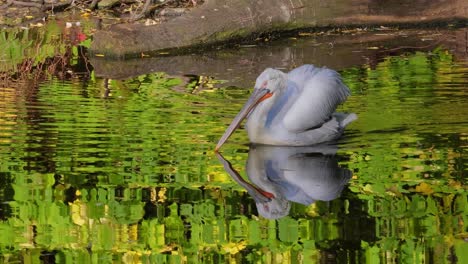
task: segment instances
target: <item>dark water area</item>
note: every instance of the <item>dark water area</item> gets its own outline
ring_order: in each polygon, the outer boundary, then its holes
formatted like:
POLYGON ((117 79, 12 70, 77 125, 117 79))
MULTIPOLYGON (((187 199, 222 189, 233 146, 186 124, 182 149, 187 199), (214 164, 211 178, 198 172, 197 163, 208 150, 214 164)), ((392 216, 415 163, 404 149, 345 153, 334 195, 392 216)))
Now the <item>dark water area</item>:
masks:
POLYGON ((0 260, 5 263, 411 263, 468 263, 468 154, 468 29, 404 31, 386 29, 320 34, 304 33, 289 39, 208 52, 125 61, 113 61, 85 56, 89 41, 87 24, 69 30, 58 23, 32 32, 2 32, 0 43, 2 54, 0 97, 0 260), (358 119, 349 125, 344 136, 336 142, 307 148, 249 146, 246 131, 238 130, 223 147, 220 156, 213 151, 216 143, 249 95, 256 77, 265 67, 275 67, 287 71, 306 62, 337 69, 353 94, 338 110, 357 113, 358 119))

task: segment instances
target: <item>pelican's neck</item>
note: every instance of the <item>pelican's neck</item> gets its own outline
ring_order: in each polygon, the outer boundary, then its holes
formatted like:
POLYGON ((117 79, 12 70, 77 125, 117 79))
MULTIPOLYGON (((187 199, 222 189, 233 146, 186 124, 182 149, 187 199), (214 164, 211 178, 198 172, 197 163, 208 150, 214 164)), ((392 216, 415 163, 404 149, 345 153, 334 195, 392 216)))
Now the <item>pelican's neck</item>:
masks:
POLYGON ((246 123, 246 127, 249 137, 250 141, 254 143, 262 143, 267 142, 272 140, 269 136, 273 135, 270 130, 274 129, 275 125, 278 124, 277 120, 278 114, 282 106, 278 104, 283 96, 284 90, 283 88, 277 88, 273 94, 273 96, 261 102, 253 109, 248 118, 246 123))
POLYGON ((283 89, 277 89, 270 98, 264 100, 257 105, 252 111, 249 115, 247 122, 247 125, 254 123, 258 125, 259 126, 267 127, 271 121, 271 116, 270 114, 277 104, 278 97, 279 99, 283 93, 283 89))
POLYGON ((272 96, 260 102, 252 111, 247 118, 246 127, 250 141, 254 143, 263 143, 271 141, 269 137, 275 133, 271 133, 271 132, 275 125, 280 123, 275 122, 283 106, 281 105, 283 96, 283 94, 287 93, 288 76, 284 73, 278 70, 271 69, 267 69, 257 78, 256 87, 260 87, 265 86, 272 94, 272 96))

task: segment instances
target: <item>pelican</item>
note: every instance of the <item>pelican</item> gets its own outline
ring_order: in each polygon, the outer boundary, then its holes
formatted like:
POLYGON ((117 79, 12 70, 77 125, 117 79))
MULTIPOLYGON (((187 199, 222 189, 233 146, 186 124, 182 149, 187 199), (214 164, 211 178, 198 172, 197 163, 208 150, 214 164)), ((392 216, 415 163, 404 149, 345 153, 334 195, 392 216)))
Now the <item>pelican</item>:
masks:
POLYGON ((287 74, 279 70, 268 68, 262 72, 256 80, 254 89, 249 99, 228 127, 216 146, 215 151, 219 149, 239 126, 243 119, 247 118, 246 125, 247 132, 251 143, 282 146, 307 146, 333 140, 341 136, 346 126, 357 118, 356 114, 334 113, 337 106, 345 101, 350 94, 349 88, 343 83, 340 75, 335 71, 325 67, 321 68, 313 65, 303 65, 291 71, 287 74))

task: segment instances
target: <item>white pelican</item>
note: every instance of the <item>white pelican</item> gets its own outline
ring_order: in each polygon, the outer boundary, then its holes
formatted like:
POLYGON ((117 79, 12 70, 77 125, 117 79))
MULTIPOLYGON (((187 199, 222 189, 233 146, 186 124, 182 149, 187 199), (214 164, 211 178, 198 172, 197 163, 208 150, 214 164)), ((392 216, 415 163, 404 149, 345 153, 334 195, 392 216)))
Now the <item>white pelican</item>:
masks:
POLYGON ((336 106, 343 103, 350 94, 349 88, 343 83, 341 77, 336 71, 326 68, 321 68, 310 65, 303 65, 291 71, 287 74, 279 70, 268 68, 257 78, 254 90, 246 103, 223 134, 215 149, 217 151, 237 128, 243 119, 247 117, 246 127, 250 142, 260 144, 286 146, 307 146, 333 140, 341 136, 345 127, 357 118, 356 114, 335 113, 336 106))

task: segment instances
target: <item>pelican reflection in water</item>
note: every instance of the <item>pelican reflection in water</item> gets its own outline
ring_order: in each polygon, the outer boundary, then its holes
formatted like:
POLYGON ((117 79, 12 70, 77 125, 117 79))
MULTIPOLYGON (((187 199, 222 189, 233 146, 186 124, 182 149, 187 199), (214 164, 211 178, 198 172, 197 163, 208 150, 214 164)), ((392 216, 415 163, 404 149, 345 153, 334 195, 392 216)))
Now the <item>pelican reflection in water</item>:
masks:
POLYGON ((245 188, 255 201, 259 213, 266 218, 274 219, 286 216, 290 209, 290 201, 306 205, 311 204, 317 200, 328 201, 337 198, 351 177, 351 171, 339 167, 335 155, 337 147, 333 145, 319 145, 307 147, 288 147, 255 145, 250 148, 246 168, 247 175, 251 183, 243 179, 239 174, 221 154, 216 154, 225 169, 235 181, 245 188))
POLYGON ((245 117, 247 118, 246 127, 250 142, 259 144, 293 146, 305 146, 333 140, 341 136, 345 127, 358 117, 354 114, 335 113, 337 105, 343 103, 350 94, 348 87, 342 82, 341 77, 336 71, 326 68, 321 68, 310 65, 304 65, 286 73, 274 69, 268 68, 257 78, 254 90, 244 106, 231 123, 219 141, 215 149, 217 151, 237 128, 245 117))

